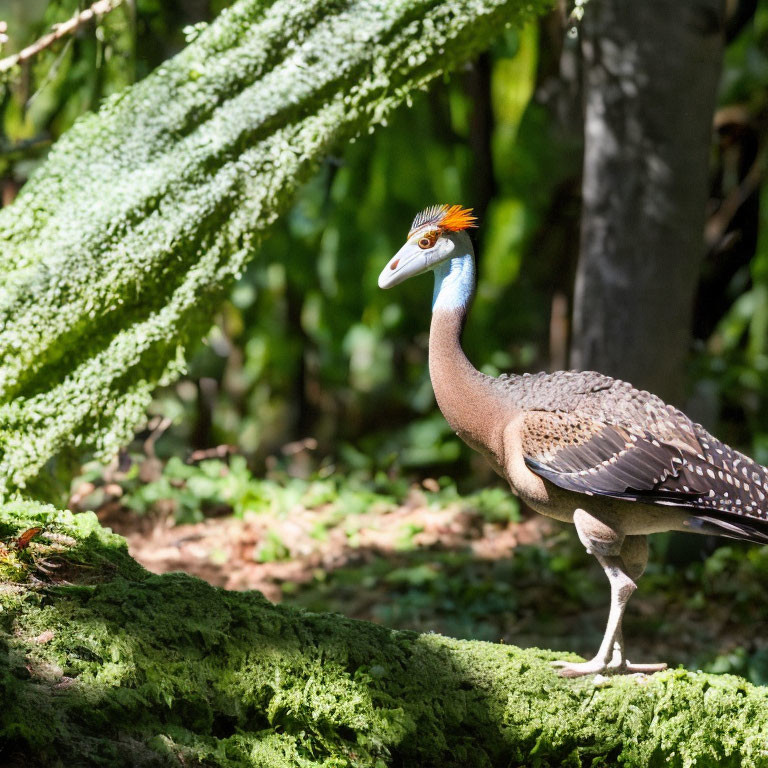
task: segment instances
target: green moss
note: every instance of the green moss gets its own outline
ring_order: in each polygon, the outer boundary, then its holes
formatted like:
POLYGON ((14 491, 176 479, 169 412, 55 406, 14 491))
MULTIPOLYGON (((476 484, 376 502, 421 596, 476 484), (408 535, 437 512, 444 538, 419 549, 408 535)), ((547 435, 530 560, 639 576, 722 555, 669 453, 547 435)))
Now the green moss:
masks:
POLYGON ((21 500, 0 504, 0 541, 7 553, 6 557, 0 557, 0 583, 25 583, 32 577, 46 578, 36 565, 37 561, 54 560, 54 570, 66 566, 57 579, 62 580, 64 576, 76 578, 79 583, 96 582, 112 578, 119 574, 127 578, 139 579, 147 572, 129 556, 124 539, 101 527, 95 514, 88 512, 80 514, 59 510, 52 506, 21 500), (14 549, 14 541, 23 531, 40 526, 43 534, 22 553, 14 549), (7 571, 1 570, 4 562, 7 571))
POLYGON ((75 455, 92 452, 104 458, 130 437, 157 385, 172 380, 183 368, 187 351, 210 326, 212 315, 223 294, 258 250, 259 242, 324 157, 360 133, 385 122, 387 114, 412 92, 481 51, 504 27, 550 7, 549 0, 241 0, 198 34, 186 49, 147 78, 106 103, 97 114, 84 117, 54 146, 46 163, 25 186, 14 204, 0 211, 0 249, 3 255, 0 289, 0 496, 37 478, 35 491, 52 499, 51 475, 66 476, 75 455))
POLYGON ((737 678, 673 670, 646 679, 618 678, 596 685, 592 679, 563 680, 550 669, 551 652, 398 631, 329 614, 313 614, 271 604, 258 593, 227 593, 181 573, 154 577, 129 562, 121 539, 98 528, 94 518, 27 504, 1 509, 0 524, 20 530, 31 522, 44 522, 80 542, 70 552, 91 563, 111 561, 99 581, 87 576, 73 584, 6 588, 1 591, 0 738, 6 759, 22 755, 36 765, 117 765, 304 766, 613 766, 768 766, 768 691, 737 678))
MULTIPOLYGON (((96 518, 14 500, 0 507, 0 538, 9 541, 38 524, 50 537, 11 562, 0 583, 0 753, 5 764, 130 766, 153 765, 364 767, 409 766, 768 766, 768 702, 765 691, 736 678, 674 671, 639 680, 563 681, 550 668, 551 653, 398 631, 333 615, 305 613, 269 603, 260 594, 224 592, 183 574, 152 576, 130 559, 122 539, 100 528, 96 518), (60 566, 47 576, 42 559, 60 566)), ((31 482, 47 463, 49 476, 66 475, 74 454, 91 451, 106 456, 130 435, 155 387, 181 371, 187 349, 206 329, 216 303, 300 185, 330 148, 383 121, 408 94, 482 49, 501 27, 547 5, 516 0, 242 0, 157 72, 76 124, 13 205, 0 211, 0 245, 3 251, 0 318, 0 496, 31 482)))

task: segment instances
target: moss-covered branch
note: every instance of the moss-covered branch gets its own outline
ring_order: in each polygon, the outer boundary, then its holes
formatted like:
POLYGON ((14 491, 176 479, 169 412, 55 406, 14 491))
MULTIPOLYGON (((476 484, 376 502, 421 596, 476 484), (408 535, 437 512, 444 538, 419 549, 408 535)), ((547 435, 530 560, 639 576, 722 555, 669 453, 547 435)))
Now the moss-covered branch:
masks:
POLYGON ((67 553, 48 557, 71 586, 5 584, 0 592, 0 696, 0 752, 6 762, 18 758, 29 764, 258 766, 281 767, 403 766, 768 766, 768 692, 734 677, 670 671, 645 679, 617 678, 596 685, 592 679, 563 680, 548 667, 553 653, 393 630, 333 615, 304 613, 270 604, 260 594, 223 592, 185 575, 150 576, 128 557, 121 539, 102 530, 91 514, 77 516, 26 503, 0 509, 0 533, 4 539, 28 526, 45 524, 49 539, 32 545, 28 560, 43 558, 51 538, 72 537, 67 553))
POLYGON ((51 458, 73 450, 106 456, 127 439, 142 415, 154 388, 178 374, 188 349, 210 325, 215 304, 257 249, 259 239, 286 207, 296 189, 331 149, 386 120, 387 114, 413 91, 485 48, 501 29, 549 6, 541 0, 239 0, 174 58, 145 79, 79 122, 56 144, 43 168, 29 181, 14 204, 0 212, 0 492, 25 486, 51 458))

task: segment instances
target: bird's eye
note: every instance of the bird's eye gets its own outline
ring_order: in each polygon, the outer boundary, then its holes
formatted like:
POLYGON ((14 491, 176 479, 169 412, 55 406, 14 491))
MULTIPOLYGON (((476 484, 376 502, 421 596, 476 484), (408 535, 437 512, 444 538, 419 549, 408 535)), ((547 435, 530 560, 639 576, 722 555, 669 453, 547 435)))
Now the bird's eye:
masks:
POLYGON ((419 247, 422 249, 426 249, 430 248, 434 245, 435 239, 428 236, 426 236, 421 238, 418 242, 419 247))

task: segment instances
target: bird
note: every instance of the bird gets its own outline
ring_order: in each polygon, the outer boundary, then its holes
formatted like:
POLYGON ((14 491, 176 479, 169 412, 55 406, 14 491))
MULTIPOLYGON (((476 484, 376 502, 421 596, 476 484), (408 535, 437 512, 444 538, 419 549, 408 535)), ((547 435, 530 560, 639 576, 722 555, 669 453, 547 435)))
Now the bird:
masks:
POLYGON ((601 564, 610 585, 610 608, 604 636, 595 657, 585 662, 553 661, 562 677, 637 673, 648 675, 666 668, 665 663, 632 663, 626 658, 622 627, 625 608, 648 561, 647 535, 665 531, 686 531, 768 544, 768 470, 716 438, 676 408, 626 382, 594 371, 563 371, 493 377, 476 370, 462 349, 462 334, 476 287, 475 257, 469 229, 478 225, 472 209, 457 205, 434 205, 420 212, 413 221, 405 243, 380 272, 377 285, 385 290, 426 271, 435 274, 428 351, 429 373, 438 406, 455 434, 482 455, 528 507, 550 518, 573 524, 584 547, 601 564))

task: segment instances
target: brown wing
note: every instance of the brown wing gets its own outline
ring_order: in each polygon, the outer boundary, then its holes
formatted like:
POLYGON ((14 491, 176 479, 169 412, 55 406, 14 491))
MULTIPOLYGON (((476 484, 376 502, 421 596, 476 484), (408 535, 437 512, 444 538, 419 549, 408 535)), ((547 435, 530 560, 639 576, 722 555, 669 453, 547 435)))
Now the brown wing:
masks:
POLYGON ((689 504, 707 493, 706 484, 687 466, 685 445, 663 442, 647 431, 638 433, 619 426, 564 413, 539 411, 527 413, 522 431, 523 449, 526 462, 533 471, 562 488, 590 495, 603 495, 621 498, 642 498, 653 503, 689 504))
POLYGON ((522 432, 523 450, 526 463, 535 473, 562 488, 591 496, 599 495, 633 501, 687 508, 691 510, 690 526, 703 532, 768 544, 768 470, 715 438, 698 425, 689 422, 693 441, 686 432, 685 439, 668 439, 670 423, 656 433, 637 431, 572 414, 536 411, 527 413, 522 432))

